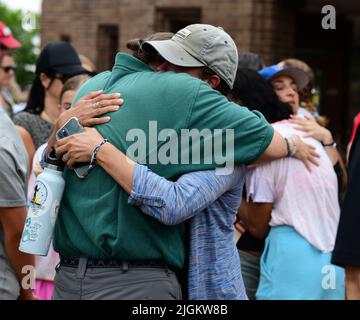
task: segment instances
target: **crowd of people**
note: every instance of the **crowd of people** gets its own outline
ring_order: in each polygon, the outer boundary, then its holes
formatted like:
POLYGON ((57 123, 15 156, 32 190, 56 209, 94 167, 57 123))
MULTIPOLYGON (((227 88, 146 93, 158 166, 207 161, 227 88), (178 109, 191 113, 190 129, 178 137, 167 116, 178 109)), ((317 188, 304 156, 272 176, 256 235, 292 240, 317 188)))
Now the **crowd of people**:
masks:
POLYGON ((326 127, 327 119, 319 114, 311 93, 315 81, 312 69, 305 62, 291 58, 266 67, 258 54, 238 51, 234 40, 221 28, 203 24, 192 24, 175 33, 161 32, 130 40, 127 44, 130 53, 118 52, 112 70, 96 74, 94 64, 66 42, 49 43, 42 49, 36 64, 35 78, 23 109, 17 106, 9 88, 15 79, 15 62, 12 54, 20 45, 6 25, 0 22, 0 299, 78 300, 83 299, 286 300, 329 300, 360 299, 360 252, 357 228, 360 218, 355 203, 359 178, 359 135, 356 125, 349 147, 348 170, 337 148, 333 135, 326 127), (64 170, 65 188, 54 229, 53 242, 47 256, 41 257, 23 253, 18 249, 29 204, 32 200, 36 178, 42 171, 49 155, 53 154, 66 165, 64 170), (128 152, 134 147, 134 130, 147 136, 155 122, 159 140, 146 146, 137 141, 137 155, 128 152), (56 134, 71 117, 76 117, 85 131, 58 140, 56 134), (194 140, 188 145, 177 143, 184 130, 215 133, 194 140), (35 266, 35 288, 23 287, 23 266, 35 266), (81 180, 73 170, 79 164, 88 165, 91 172, 81 180), (219 156, 235 165, 223 169, 216 160, 219 156), (220 130, 233 133, 220 140, 216 133, 220 130), (342 204, 341 193, 347 193, 342 204), (206 148, 215 140, 213 148, 206 148))

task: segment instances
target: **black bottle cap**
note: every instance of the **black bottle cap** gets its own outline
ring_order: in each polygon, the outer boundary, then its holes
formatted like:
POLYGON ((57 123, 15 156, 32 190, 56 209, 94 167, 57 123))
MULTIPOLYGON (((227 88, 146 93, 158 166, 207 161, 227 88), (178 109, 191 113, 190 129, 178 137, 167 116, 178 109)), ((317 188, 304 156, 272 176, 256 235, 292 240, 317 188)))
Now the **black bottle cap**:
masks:
POLYGON ((46 159, 45 163, 51 165, 55 166, 62 170, 64 168, 65 164, 62 160, 57 158, 56 155, 54 148, 53 148, 50 153, 46 159))

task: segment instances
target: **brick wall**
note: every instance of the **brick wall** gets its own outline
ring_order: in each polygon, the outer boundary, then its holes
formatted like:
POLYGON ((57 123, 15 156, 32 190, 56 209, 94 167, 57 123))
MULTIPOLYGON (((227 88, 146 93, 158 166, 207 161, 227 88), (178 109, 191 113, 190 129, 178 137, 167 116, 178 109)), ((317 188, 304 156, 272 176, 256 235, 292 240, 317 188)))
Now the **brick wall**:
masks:
POLYGON ((285 8, 276 0, 193 0, 190 6, 188 1, 181 0, 63 0, 44 0, 41 21, 41 32, 42 46, 51 41, 59 41, 63 35, 70 38, 72 44, 78 52, 84 54, 99 65, 99 69, 104 69, 107 63, 101 63, 106 60, 109 53, 101 49, 106 40, 98 34, 100 25, 118 26, 117 50, 125 50, 127 41, 135 37, 140 37, 158 30, 159 24, 157 13, 162 10, 178 8, 180 21, 188 19, 185 11, 181 11, 182 8, 200 8, 200 21, 189 21, 190 24, 198 22, 221 26, 234 38, 239 50, 248 50, 259 53, 263 56, 266 63, 273 63, 293 53, 294 47, 294 16, 292 10, 285 8))
POLYGON ((256 1, 252 1, 253 5, 251 16, 251 43, 249 48, 251 51, 261 53, 266 63, 272 63, 277 62, 284 58, 292 55, 294 51, 295 23, 295 12, 290 9, 282 7, 277 1, 271 0, 258 0, 256 1))

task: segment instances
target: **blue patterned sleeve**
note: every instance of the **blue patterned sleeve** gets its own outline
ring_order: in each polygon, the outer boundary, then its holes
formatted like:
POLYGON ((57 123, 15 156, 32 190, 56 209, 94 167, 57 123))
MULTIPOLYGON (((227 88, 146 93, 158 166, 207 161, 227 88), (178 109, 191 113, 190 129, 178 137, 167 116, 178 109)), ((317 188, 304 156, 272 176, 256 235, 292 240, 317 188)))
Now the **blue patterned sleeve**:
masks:
POLYGON ((216 175, 215 170, 194 172, 182 175, 176 182, 170 181, 154 173, 145 166, 137 164, 135 166, 133 182, 133 190, 130 195, 128 202, 133 205, 137 206, 146 214, 153 217, 166 225, 173 225, 178 224, 190 218, 204 209, 232 187, 239 181, 240 177, 236 168, 233 175, 216 175))

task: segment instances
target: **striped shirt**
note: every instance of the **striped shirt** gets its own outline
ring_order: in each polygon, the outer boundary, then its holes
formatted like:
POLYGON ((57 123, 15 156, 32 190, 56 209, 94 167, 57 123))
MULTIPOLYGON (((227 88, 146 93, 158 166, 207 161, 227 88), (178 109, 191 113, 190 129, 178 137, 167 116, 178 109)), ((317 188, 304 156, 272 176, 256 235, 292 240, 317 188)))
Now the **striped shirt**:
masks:
POLYGON ((189 300, 246 300, 247 298, 241 274, 240 260, 233 237, 233 224, 241 199, 245 171, 244 167, 235 167, 233 175, 216 175, 215 170, 207 171, 201 171, 184 174, 175 182, 168 181, 152 172, 145 166, 136 164, 133 181, 133 190, 129 198, 129 203, 137 206, 146 214, 167 225, 175 225, 190 219, 190 242, 188 284, 189 300))

